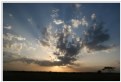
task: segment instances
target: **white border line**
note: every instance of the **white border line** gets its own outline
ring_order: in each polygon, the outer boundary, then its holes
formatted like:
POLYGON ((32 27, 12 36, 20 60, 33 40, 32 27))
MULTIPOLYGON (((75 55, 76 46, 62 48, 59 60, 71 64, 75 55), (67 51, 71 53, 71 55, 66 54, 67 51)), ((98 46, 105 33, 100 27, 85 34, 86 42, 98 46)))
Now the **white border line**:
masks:
POLYGON ((104 1, 106 2, 102 1, 97 1, 99 2, 95 1, 56 1, 58 0, 54 1, 48 1, 44 0, 46 1, 33 1, 35 2, 31 1, 2 1, 2 3, 120 3, 120 1, 104 1))

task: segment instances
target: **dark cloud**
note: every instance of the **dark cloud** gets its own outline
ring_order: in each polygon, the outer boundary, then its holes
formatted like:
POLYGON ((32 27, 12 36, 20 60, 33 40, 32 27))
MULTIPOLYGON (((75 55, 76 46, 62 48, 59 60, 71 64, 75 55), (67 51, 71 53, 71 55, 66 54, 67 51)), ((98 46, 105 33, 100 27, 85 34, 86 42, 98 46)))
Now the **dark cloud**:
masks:
MULTIPOLYGON (((96 21, 93 21, 92 19, 92 25, 87 26, 89 27, 84 27, 87 29, 84 29, 85 33, 83 37, 81 37, 74 31, 73 31, 75 28, 72 29, 70 25, 70 29, 69 26, 68 28, 69 24, 68 25, 66 24, 62 25, 62 26, 59 30, 58 28, 56 34, 55 32, 51 32, 50 28, 49 27, 44 29, 43 32, 43 38, 40 42, 44 45, 42 46, 48 46, 49 48, 49 44, 48 42, 50 38, 51 37, 55 37, 56 41, 53 46, 55 46, 57 49, 58 50, 52 53, 55 55, 56 55, 57 59, 61 60, 58 62, 54 62, 50 64, 55 65, 62 65, 73 64, 77 59, 77 55, 82 52, 80 51, 85 47, 87 47, 89 50, 88 54, 89 53, 91 52, 89 51, 95 51, 106 50, 111 48, 114 46, 110 46, 104 45, 104 42, 109 40, 110 39, 110 35, 108 33, 108 29, 104 29, 104 23, 102 22, 98 22, 96 18, 95 16, 96 21)), ((51 62, 47 62, 45 63, 49 63, 51 62)))
MULTIPOLYGON (((74 62, 76 60, 76 56, 79 52, 81 47, 81 43, 80 45, 81 40, 77 41, 75 36, 75 38, 72 38, 71 33, 70 34, 68 30, 70 29, 66 29, 69 27, 66 25, 65 24, 65 28, 63 28, 58 32, 54 34, 53 34, 53 38, 54 36, 56 40, 57 39, 56 45, 52 45, 54 46, 60 51, 56 51, 52 53, 57 56, 57 59, 61 60, 59 62, 55 62, 55 61, 52 63, 50 64, 55 65, 60 65, 73 64, 73 60, 74 62)), ((43 39, 41 40, 40 41, 43 46, 48 46, 49 48, 49 44, 48 41, 49 37, 52 37, 52 36, 49 35, 50 30, 47 29, 49 28, 45 28, 43 34, 43 39)))
POLYGON ((58 61, 53 61, 55 62, 44 60, 40 60, 42 61, 33 59, 22 57, 21 56, 16 54, 17 53, 7 52, 4 51, 3 54, 3 59, 4 57, 3 63, 15 62, 16 61, 24 62, 29 64, 32 63, 42 66, 49 66, 62 65, 62 62, 58 61))
POLYGON ((39 41, 44 45, 42 46, 49 46, 49 45, 46 41, 42 40, 39 41))
POLYGON ((86 44, 88 45, 84 45, 86 46, 90 49, 89 50, 99 51, 100 50, 106 50, 112 48, 112 46, 99 45, 98 45, 86 44))
POLYGON ((4 51, 3 54, 3 60, 4 58, 3 63, 5 63, 10 62, 16 60, 16 59, 20 59, 22 57, 20 56, 16 53, 8 52, 4 51))
MULTIPOLYGON (((77 41, 77 36, 72 37, 72 33, 68 33, 68 31, 67 27, 63 28, 61 29, 63 30, 58 30, 60 31, 53 35, 57 35, 58 39, 57 40, 56 46, 55 47, 59 50, 54 52, 52 53, 57 56, 57 59, 61 60, 58 62, 48 62, 46 61, 47 64, 56 65, 62 65, 73 64, 73 62, 77 60, 76 57, 81 51, 81 49, 85 47, 85 46, 90 50, 97 51, 101 50, 105 50, 110 48, 113 46, 109 46, 103 45, 103 41, 104 42, 110 39, 110 35, 108 34, 108 30, 106 29, 104 29, 102 21, 101 23, 92 24, 92 26, 88 27, 88 29, 86 31, 86 35, 84 35, 84 40, 82 40, 80 36, 77 41)), ((45 28, 45 30, 43 34, 44 37, 43 38, 41 42, 44 46, 47 45, 45 46, 49 46, 48 42, 47 42, 49 38, 49 34, 47 30, 49 29, 45 28)), ((42 65, 44 63, 46 65, 44 62, 44 60, 42 64, 41 62, 42 65)))
POLYGON ((85 37, 85 46, 86 46, 91 50, 105 50, 110 48, 113 46, 109 46, 103 45, 104 42, 109 40, 110 38, 110 34, 109 36, 108 31, 109 30, 105 29, 104 30, 103 23, 99 23, 98 25, 97 23, 95 27, 94 25, 90 27, 89 28, 87 31, 88 36, 87 34, 85 37))
POLYGON ((43 40, 42 38, 40 41, 43 46, 50 46, 49 39, 50 41, 51 33, 51 29, 48 25, 48 27, 44 27, 44 28, 41 32, 43 40))
POLYGON ((56 46, 55 47, 59 50, 54 52, 53 52, 55 56, 56 54, 57 58, 58 60, 59 58, 60 62, 59 64, 64 65, 69 64, 73 64, 73 63, 76 59, 76 54, 77 56, 80 51, 82 45, 81 44, 81 40, 80 38, 78 42, 76 39, 77 37, 72 38, 71 32, 70 34, 68 30, 66 27, 61 29, 63 30, 56 33, 58 34, 56 34, 57 36, 58 37, 56 46))
POLYGON ((64 65, 63 62, 59 61, 55 61, 51 62, 53 61, 42 60, 38 60, 27 58, 19 58, 21 59, 16 59, 11 61, 19 61, 24 62, 29 64, 33 63, 41 66, 63 66, 64 65))

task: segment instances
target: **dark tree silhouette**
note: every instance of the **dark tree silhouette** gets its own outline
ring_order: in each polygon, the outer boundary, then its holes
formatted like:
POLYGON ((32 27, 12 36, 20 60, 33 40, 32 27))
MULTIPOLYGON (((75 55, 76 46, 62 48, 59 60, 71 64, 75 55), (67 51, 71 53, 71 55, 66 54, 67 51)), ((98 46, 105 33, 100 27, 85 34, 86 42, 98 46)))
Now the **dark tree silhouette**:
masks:
POLYGON ((97 73, 99 73, 99 74, 103 72, 100 70, 98 70, 97 73))
POLYGON ((101 70, 108 71, 106 72, 111 73, 113 70, 114 72, 115 67, 105 67, 101 70))

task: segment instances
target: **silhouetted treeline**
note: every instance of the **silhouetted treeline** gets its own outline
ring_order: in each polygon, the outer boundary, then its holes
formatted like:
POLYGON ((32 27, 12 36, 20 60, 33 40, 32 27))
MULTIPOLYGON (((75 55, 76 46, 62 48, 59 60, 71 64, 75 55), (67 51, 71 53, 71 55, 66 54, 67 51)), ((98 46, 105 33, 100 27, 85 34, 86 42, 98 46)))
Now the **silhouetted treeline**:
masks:
POLYGON ((30 71, 32 72, 28 71, 30 72, 26 71, 4 71, 3 74, 3 81, 119 81, 120 79, 120 73, 104 73, 88 72, 70 72, 72 73, 68 72, 34 72, 30 71))

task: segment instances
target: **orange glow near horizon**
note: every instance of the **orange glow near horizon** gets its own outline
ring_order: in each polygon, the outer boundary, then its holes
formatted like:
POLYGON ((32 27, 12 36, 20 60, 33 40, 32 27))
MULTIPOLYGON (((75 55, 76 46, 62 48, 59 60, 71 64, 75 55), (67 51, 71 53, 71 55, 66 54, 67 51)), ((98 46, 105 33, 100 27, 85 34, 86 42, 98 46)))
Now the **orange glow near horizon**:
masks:
POLYGON ((49 68, 51 69, 50 70, 53 72, 73 72, 74 70, 66 66, 53 66, 49 68))
POLYGON ((66 66, 40 66, 36 64, 31 64, 33 63, 29 64, 21 62, 9 62, 11 63, 7 63, 3 65, 4 70, 9 70, 22 71, 41 71, 54 72, 72 72, 75 70, 66 66))
POLYGON ((18 62, 14 62, 4 63, 3 66, 3 70, 6 71, 36 71, 40 72, 38 71, 42 72, 40 71, 51 72, 87 72, 94 71, 94 73, 96 69, 97 70, 101 68, 103 68, 103 66, 101 67, 92 67, 84 66, 84 65, 79 68, 77 68, 66 66, 41 66, 33 63, 29 64, 23 62, 17 61, 18 62))
POLYGON ((61 72, 65 70, 58 66, 53 66, 49 68, 51 69, 50 70, 54 72, 61 72))

